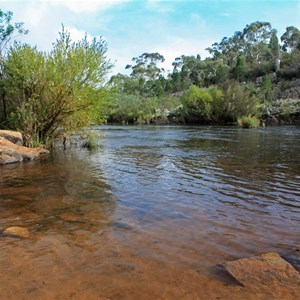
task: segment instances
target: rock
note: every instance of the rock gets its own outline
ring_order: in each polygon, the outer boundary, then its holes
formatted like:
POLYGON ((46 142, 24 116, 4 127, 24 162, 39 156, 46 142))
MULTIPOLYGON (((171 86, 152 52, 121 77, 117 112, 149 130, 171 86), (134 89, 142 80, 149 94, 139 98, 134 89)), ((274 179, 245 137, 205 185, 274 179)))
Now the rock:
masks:
POLYGON ((0 130, 0 137, 2 137, 15 144, 19 145, 23 145, 23 138, 21 133, 16 131, 6 130, 0 130))
POLYGON ((300 276, 293 266, 291 265, 276 253, 268 253, 255 257, 238 259, 224 264, 225 269, 241 284, 246 287, 257 291, 265 288, 274 289, 278 287, 291 288, 299 288, 300 284, 300 276))
POLYGON ((78 222, 82 221, 81 218, 82 220, 81 216, 78 215, 71 212, 64 212, 59 215, 59 216, 63 221, 74 222, 78 222))
POLYGON ((25 160, 31 160, 39 158, 43 155, 49 153, 48 151, 42 148, 30 148, 18 145, 6 139, 7 138, 0 137, 0 165, 5 164, 24 161, 25 160))
POLYGON ((6 228, 3 232, 4 235, 8 235, 18 237, 25 238, 29 237, 29 232, 27 228, 17 226, 14 226, 6 228))

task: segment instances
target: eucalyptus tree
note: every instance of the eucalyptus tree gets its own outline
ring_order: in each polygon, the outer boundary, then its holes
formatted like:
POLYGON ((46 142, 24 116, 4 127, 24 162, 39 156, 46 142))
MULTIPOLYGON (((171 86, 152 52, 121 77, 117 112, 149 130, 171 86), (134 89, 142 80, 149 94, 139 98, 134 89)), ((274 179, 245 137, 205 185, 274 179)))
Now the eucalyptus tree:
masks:
POLYGON ((144 53, 137 57, 132 58, 132 62, 135 64, 127 65, 124 69, 131 69, 131 73, 130 76, 138 82, 138 90, 141 95, 146 97, 149 96, 155 96, 160 94, 163 88, 159 84, 164 82, 161 80, 165 71, 163 67, 159 67, 165 60, 164 56, 156 52, 154 53, 144 53))
POLYGON ((266 59, 270 58, 270 51, 269 44, 271 39, 273 35, 273 30, 271 24, 268 22, 262 22, 258 21, 248 25, 243 29, 242 33, 242 37, 245 42, 244 54, 247 60, 252 64, 257 65, 262 63, 266 59))
POLYGON ((274 65, 275 56, 279 60, 278 45, 278 39, 276 35, 276 30, 274 30, 269 22, 262 22, 259 21, 246 25, 242 31, 236 31, 232 37, 224 37, 220 43, 215 43, 210 47, 206 49, 212 56, 212 60, 222 60, 223 64, 229 67, 233 76, 233 78, 244 79, 248 72, 250 77, 256 77, 269 72, 274 65))
POLYGON ((269 46, 271 50, 271 54, 274 62, 274 67, 276 72, 278 72, 280 69, 280 63, 281 51, 278 37, 277 36, 277 31, 273 29, 271 38, 270 39, 269 46))
POLYGON ((128 65, 124 68, 127 69, 131 69, 132 71, 131 76, 135 78, 143 78, 146 80, 154 80, 158 78, 164 71, 164 69, 158 66, 159 63, 163 63, 166 59, 162 55, 157 52, 153 53, 144 53, 141 55, 137 57, 132 58, 133 65, 128 65))
POLYGON ((173 85, 174 92, 185 90, 192 85, 203 86, 204 75, 205 69, 205 65, 201 59, 199 54, 196 56, 192 55, 188 56, 182 55, 176 58, 172 64, 173 68, 173 72, 170 76, 171 81, 173 85))
POLYGON ((232 37, 224 37, 221 41, 220 43, 215 43, 210 47, 206 48, 207 51, 211 54, 213 59, 216 60, 221 59, 225 65, 229 66, 231 68, 235 66, 237 58, 242 54, 244 53, 245 43, 243 39, 243 37, 242 32, 238 31, 237 30, 232 37))
POLYGON ((300 50, 300 33, 299 29, 293 26, 288 26, 290 27, 287 27, 285 32, 281 37, 281 42, 283 43, 282 48, 283 51, 286 52, 291 52, 297 49, 300 50))

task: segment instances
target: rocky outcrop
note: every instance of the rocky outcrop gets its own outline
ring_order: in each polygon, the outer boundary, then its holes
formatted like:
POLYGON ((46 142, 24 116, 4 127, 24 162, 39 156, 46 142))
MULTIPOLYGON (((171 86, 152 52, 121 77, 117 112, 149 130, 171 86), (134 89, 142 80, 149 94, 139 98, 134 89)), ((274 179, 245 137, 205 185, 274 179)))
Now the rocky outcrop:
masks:
POLYGON ((289 263, 276 253, 267 253, 259 256, 239 259, 234 261, 226 262, 224 265, 225 269, 241 284, 249 289, 259 291, 266 287, 272 289, 279 287, 290 288, 300 288, 300 276, 296 269, 289 263))
POLYGON ((0 137, 2 137, 6 139, 15 144, 22 146, 23 144, 23 138, 21 133, 16 131, 6 130, 0 130, 0 137))
POLYGON ((300 97, 300 79, 293 79, 295 80, 285 81, 280 81, 274 86, 273 91, 276 100, 277 99, 299 99, 300 97))
POLYGON ((49 153, 48 151, 42 148, 30 148, 19 145, 22 143, 22 136, 20 133, 11 131, 4 130, 0 130, 0 165, 11 163, 20 162, 24 161, 29 160, 37 159, 44 155, 49 153))

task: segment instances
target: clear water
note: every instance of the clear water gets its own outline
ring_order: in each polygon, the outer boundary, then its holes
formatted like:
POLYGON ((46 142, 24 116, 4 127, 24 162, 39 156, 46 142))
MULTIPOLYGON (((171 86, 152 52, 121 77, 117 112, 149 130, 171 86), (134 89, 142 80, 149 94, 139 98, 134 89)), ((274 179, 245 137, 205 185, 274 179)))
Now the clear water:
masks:
MULTIPOLYGON (((300 127, 279 127, 248 130, 219 127, 142 127, 100 126, 93 129, 105 134, 99 141, 100 147, 94 151, 79 149, 57 150, 45 160, 4 166, 0 168, 0 231, 9 226, 23 226, 30 230, 30 238, 24 240, 4 236, 0 237, 0 263, 1 267, 0 294, 7 299, 41 297, 50 299, 74 297, 88 299, 136 299, 147 294, 151 300, 164 293, 167 285, 169 291, 164 299, 184 298, 187 288, 192 299, 201 294, 199 281, 207 278, 206 287, 214 281, 209 295, 214 295, 222 278, 217 266, 225 261, 271 251, 282 253, 300 245, 300 127)), ((231 289, 222 285, 218 288, 224 297, 231 289)))

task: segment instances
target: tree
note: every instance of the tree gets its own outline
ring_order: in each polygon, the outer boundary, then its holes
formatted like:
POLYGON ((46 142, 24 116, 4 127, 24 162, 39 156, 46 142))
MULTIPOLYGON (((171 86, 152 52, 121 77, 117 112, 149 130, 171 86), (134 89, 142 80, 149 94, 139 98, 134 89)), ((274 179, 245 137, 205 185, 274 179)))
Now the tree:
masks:
POLYGON ((132 77, 140 79, 141 77, 145 79, 146 80, 154 80, 158 78, 162 73, 165 69, 158 67, 158 63, 162 63, 165 61, 164 57, 160 54, 156 52, 157 53, 144 53, 138 57, 136 57, 132 58, 132 61, 136 64, 132 65, 128 65, 124 68, 127 69, 132 69, 131 77, 132 75, 132 77))
POLYGON ((232 37, 224 37, 220 43, 214 43, 211 47, 206 49, 212 56, 212 60, 221 60, 225 66, 227 66, 231 71, 234 78, 241 80, 241 77, 255 78, 259 76, 264 75, 272 69, 274 65, 274 59, 276 43, 275 39, 276 31, 274 30, 269 22, 260 22, 259 21, 246 25, 242 31, 236 31, 232 37), (241 60, 243 56, 244 61, 241 60))
POLYGON ((164 71, 164 69, 158 66, 165 61, 164 57, 160 54, 156 52, 157 53, 144 53, 138 57, 132 58, 132 61, 136 64, 132 65, 128 65, 124 68, 133 70, 130 75, 131 78, 135 79, 138 84, 137 86, 139 93, 143 96, 156 96, 161 93, 161 89, 156 81, 160 79, 164 71))
POLYGON ((0 121, 4 122, 7 118, 7 102, 6 95, 4 89, 3 82, 4 76, 3 67, 5 59, 7 46, 8 46, 11 40, 15 38, 19 34, 26 34, 29 32, 23 28, 23 23, 19 22, 12 24, 13 13, 9 11, 5 12, 0 9, 0 88, 1 104, 2 116, 0 116, 0 121))
POLYGON ((284 52, 291 52, 297 49, 300 50, 300 33, 299 29, 293 26, 288 26, 290 27, 287 27, 285 32, 281 37, 281 42, 283 43, 282 48, 284 52))
POLYGON ((271 35, 269 46, 271 50, 271 52, 274 62, 274 66, 275 72, 278 72, 280 69, 280 47, 279 40, 277 36, 277 31, 275 30, 272 31, 272 37, 271 35))
POLYGON ((243 56, 239 56, 237 60, 236 65, 232 70, 232 72, 233 78, 241 82, 241 81, 245 80, 246 69, 244 60, 243 56))
POLYGON ((103 103, 105 76, 112 66, 105 56, 107 49, 106 44, 101 37, 89 42, 86 35, 81 41, 72 42, 69 33, 62 28, 59 37, 53 46, 53 50, 49 53, 39 52, 36 48, 27 45, 15 44, 9 51, 4 67, 5 72, 6 92, 11 100, 8 118, 12 127, 21 130, 24 134, 26 144, 30 145, 35 141, 44 142, 55 135, 60 127, 66 130, 76 129, 96 121, 99 116, 101 107, 103 103))
POLYGON ((237 58, 242 54, 244 53, 245 45, 245 41, 244 41, 242 32, 238 31, 236 32, 235 32, 233 36, 229 38, 228 37, 224 37, 221 41, 220 43, 215 43, 210 47, 206 49, 209 53, 213 55, 212 59, 217 60, 222 60, 224 64, 230 67, 231 68, 235 66, 237 58))
POLYGON ((258 21, 245 26, 243 31, 242 36, 245 43, 245 50, 244 48, 245 55, 249 62, 256 65, 261 64, 263 60, 269 56, 269 49, 268 45, 273 33, 271 24, 268 22, 262 22, 258 21))
POLYGON ((172 63, 173 67, 173 72, 170 77, 174 87, 174 92, 182 91, 188 88, 192 85, 203 86, 204 81, 204 77, 205 63, 201 59, 199 54, 196 56, 187 56, 183 55, 174 59, 176 60, 172 63))

